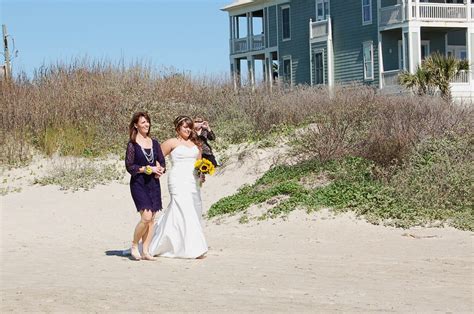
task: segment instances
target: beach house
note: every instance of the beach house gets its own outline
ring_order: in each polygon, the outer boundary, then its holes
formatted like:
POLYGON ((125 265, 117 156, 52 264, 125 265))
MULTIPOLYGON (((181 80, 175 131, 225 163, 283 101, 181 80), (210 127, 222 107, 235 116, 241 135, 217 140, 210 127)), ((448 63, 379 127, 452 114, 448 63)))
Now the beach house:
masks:
POLYGON ((460 72, 451 84, 453 97, 474 100, 474 73, 472 69, 474 58, 474 0, 238 0, 222 8, 229 16, 229 26, 230 68, 236 88, 242 84, 243 69, 250 85, 261 83, 256 78, 256 72, 262 73, 261 82, 268 85, 279 84, 335 85, 356 82, 373 86, 386 92, 397 92, 403 89, 398 84, 397 75, 404 70, 414 72, 419 64, 429 55, 436 52, 468 60, 472 70, 460 72))

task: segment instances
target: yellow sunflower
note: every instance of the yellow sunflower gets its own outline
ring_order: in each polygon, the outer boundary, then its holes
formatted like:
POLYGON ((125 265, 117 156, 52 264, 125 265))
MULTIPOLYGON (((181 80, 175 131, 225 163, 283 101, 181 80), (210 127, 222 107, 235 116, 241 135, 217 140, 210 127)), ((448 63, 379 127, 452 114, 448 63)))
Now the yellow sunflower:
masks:
POLYGON ((213 166, 212 162, 204 158, 203 158, 196 161, 194 167, 195 165, 195 169, 201 173, 205 174, 209 174, 208 173, 212 175, 215 171, 214 164, 213 166))

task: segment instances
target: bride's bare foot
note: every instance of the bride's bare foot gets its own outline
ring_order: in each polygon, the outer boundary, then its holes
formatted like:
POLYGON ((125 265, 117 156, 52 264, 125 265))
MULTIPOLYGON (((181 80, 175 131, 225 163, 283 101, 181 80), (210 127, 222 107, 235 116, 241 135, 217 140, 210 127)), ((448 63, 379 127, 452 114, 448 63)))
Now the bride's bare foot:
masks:
POLYGON ((206 257, 205 253, 197 257, 195 258, 197 259, 205 259, 207 256, 206 257))
POLYGON ((131 252, 132 259, 137 261, 141 260, 140 251, 139 253, 138 245, 134 244, 133 245, 132 243, 131 252))
POLYGON ((144 254, 142 257, 143 260, 154 261, 156 261, 156 258, 149 254, 144 254))

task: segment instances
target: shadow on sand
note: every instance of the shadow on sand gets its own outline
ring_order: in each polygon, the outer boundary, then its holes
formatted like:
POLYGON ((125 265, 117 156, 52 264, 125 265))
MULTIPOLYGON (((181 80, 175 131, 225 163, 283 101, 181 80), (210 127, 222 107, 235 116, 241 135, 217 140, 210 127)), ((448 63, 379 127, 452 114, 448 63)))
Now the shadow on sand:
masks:
POLYGON ((131 256, 130 254, 124 254, 124 251, 122 250, 107 250, 106 252, 105 250, 105 255, 108 256, 114 256, 127 258, 131 260, 134 260, 131 256))

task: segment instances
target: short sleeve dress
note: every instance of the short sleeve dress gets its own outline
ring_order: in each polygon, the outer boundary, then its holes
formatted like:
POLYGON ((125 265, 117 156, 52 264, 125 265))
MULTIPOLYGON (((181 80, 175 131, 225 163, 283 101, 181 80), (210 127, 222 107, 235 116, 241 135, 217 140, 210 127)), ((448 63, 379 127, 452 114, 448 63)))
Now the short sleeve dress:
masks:
POLYGON ((146 210, 144 209, 150 210, 153 212, 160 211, 162 208, 160 180, 156 178, 154 174, 150 175, 138 172, 139 168, 147 165, 156 166, 156 160, 163 167, 165 167, 165 160, 158 141, 156 139, 152 139, 152 149, 144 149, 138 144, 130 141, 127 146, 125 161, 127 171, 131 174, 130 185, 131 194, 137 211, 146 210))

